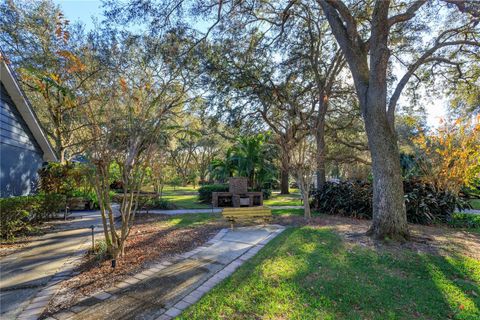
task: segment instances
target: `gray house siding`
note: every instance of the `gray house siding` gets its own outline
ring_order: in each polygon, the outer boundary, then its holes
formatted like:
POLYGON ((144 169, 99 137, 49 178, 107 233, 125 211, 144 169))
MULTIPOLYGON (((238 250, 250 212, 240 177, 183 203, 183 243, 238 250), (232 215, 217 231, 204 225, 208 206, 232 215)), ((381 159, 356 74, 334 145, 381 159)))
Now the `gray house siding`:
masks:
POLYGON ((38 169, 43 165, 43 153, 30 130, 20 114, 10 96, 2 83, 0 83, 0 197, 26 195, 35 192, 38 177, 37 175, 38 169))

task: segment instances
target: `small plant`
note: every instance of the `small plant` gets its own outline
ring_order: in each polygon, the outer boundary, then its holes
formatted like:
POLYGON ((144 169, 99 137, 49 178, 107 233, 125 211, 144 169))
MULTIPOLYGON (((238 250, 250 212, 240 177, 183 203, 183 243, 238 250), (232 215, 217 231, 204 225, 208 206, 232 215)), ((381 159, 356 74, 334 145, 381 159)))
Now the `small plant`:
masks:
POLYGON ((456 228, 461 228, 478 229, 480 232, 480 215, 469 214, 461 213, 454 213, 452 217, 448 223, 449 226, 456 228))
POLYGON ((95 243, 95 247, 93 252, 90 248, 89 255, 93 255, 93 259, 96 263, 100 263, 110 257, 108 253, 107 246, 106 242, 103 240, 97 240, 95 243))

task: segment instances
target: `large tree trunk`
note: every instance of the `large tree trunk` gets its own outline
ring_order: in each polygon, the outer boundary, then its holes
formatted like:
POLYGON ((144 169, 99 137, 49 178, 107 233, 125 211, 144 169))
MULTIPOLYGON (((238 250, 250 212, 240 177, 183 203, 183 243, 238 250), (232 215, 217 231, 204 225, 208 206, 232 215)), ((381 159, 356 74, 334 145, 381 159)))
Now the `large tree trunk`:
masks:
POLYGON ((289 194, 289 174, 288 169, 283 169, 282 167, 281 173, 280 190, 280 194, 289 194))
POLYGON ((345 14, 339 15, 340 9, 334 5, 334 1, 324 1, 319 2, 328 20, 334 35, 344 54, 351 71, 365 124, 372 159, 373 183, 373 220, 372 225, 368 233, 376 238, 406 239, 409 235, 407 223, 398 147, 393 123, 395 118, 392 114, 390 121, 387 117, 387 71, 390 52, 388 47, 389 27, 389 11, 390 1, 375 1, 371 19, 371 33, 367 44, 362 42, 353 18, 345 14), (344 24, 341 17, 347 17, 348 23, 344 24))
POLYGON ((373 220, 368 234, 378 239, 383 239, 387 238, 399 240, 406 240, 409 236, 404 199, 403 182, 401 174, 400 159, 396 136, 394 129, 389 123, 385 112, 378 112, 382 107, 385 111, 385 105, 377 107, 369 106, 364 113, 365 123, 369 146, 371 152, 373 177, 373 220))
POLYGON ((325 158, 325 134, 324 119, 322 119, 317 126, 317 129, 315 133, 316 145, 316 168, 317 166, 316 175, 316 186, 317 190, 321 190, 324 186, 326 181, 325 158))

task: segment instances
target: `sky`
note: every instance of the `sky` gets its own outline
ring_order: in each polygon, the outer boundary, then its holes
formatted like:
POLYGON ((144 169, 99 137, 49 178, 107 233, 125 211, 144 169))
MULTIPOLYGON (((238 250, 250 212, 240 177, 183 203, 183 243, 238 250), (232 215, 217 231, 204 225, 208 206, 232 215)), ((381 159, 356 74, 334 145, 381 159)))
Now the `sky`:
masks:
MULTIPOLYGON (((53 0, 53 2, 61 6, 66 18, 73 23, 79 21, 83 23, 87 31, 92 29, 94 26, 91 18, 97 18, 100 22, 103 18, 102 0, 53 0)), ((432 98, 424 99, 425 107, 427 115, 427 125, 433 128, 438 127, 440 119, 446 116, 446 110, 447 100, 443 97, 439 97, 437 98, 432 98)), ((400 105, 407 102, 403 94, 399 101, 400 105)), ((400 78, 403 74, 399 73, 398 78, 400 78)))
POLYGON ((82 22, 85 26, 87 30, 91 30, 93 28, 92 17, 98 18, 100 21, 102 18, 102 7, 101 9, 102 1, 100 0, 53 0, 53 2, 61 6, 63 12, 68 20, 73 23, 78 21, 82 22))

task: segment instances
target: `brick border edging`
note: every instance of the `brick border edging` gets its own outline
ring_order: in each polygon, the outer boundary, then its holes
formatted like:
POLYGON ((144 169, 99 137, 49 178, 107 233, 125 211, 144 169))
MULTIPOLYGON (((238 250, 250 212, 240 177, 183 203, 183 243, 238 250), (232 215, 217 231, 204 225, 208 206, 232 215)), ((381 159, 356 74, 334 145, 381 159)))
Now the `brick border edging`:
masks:
MULTIPOLYGON (((175 255, 164 261, 152 265, 143 271, 121 281, 120 281, 109 288, 83 297, 76 303, 78 304, 87 299, 94 298, 103 301, 111 298, 115 299, 117 297, 115 294, 118 290, 139 282, 151 276, 157 272, 167 267, 180 260, 186 259, 220 240, 229 229, 223 228, 214 237, 205 243, 205 244, 185 253, 175 255)), ((42 306, 35 306, 31 309, 30 304, 22 313, 22 318, 17 318, 20 320, 29 319, 38 319, 41 315, 51 299, 58 291, 61 280, 53 282, 52 278, 52 284, 48 283, 47 287, 43 289, 37 296, 41 295, 44 302, 42 306), (48 294, 42 295, 40 293, 47 289, 49 290, 48 294), (28 314, 23 315, 25 311, 29 311, 28 314)), ((45 320, 59 318, 66 319, 74 315, 79 312, 83 311, 86 307, 75 308, 75 305, 63 310, 62 310, 48 318, 45 320)), ((69 277, 63 276, 62 281, 69 277)), ((83 250, 82 255, 87 251, 83 250)))
MULTIPOLYGON (((278 229, 271 232, 269 236, 258 243, 217 272, 211 277, 191 292, 183 297, 182 299, 164 312, 157 320, 168 320, 177 316, 185 309, 196 302, 206 293, 211 290, 214 286, 233 273, 239 266, 252 257, 268 243, 272 239, 285 230, 285 226, 275 225, 269 225, 278 229)), ((76 302, 78 304, 85 300, 93 298, 103 301, 117 298, 116 292, 131 285, 150 277, 161 270, 175 263, 189 258, 212 245, 220 241, 222 237, 231 229, 223 228, 215 236, 203 245, 184 253, 176 255, 167 260, 152 265, 143 271, 121 281, 109 288, 84 297, 76 302)), ((88 306, 75 306, 75 305, 52 315, 53 318, 46 319, 66 319, 88 308, 88 306)), ((48 302, 47 300, 45 306, 48 302)))

